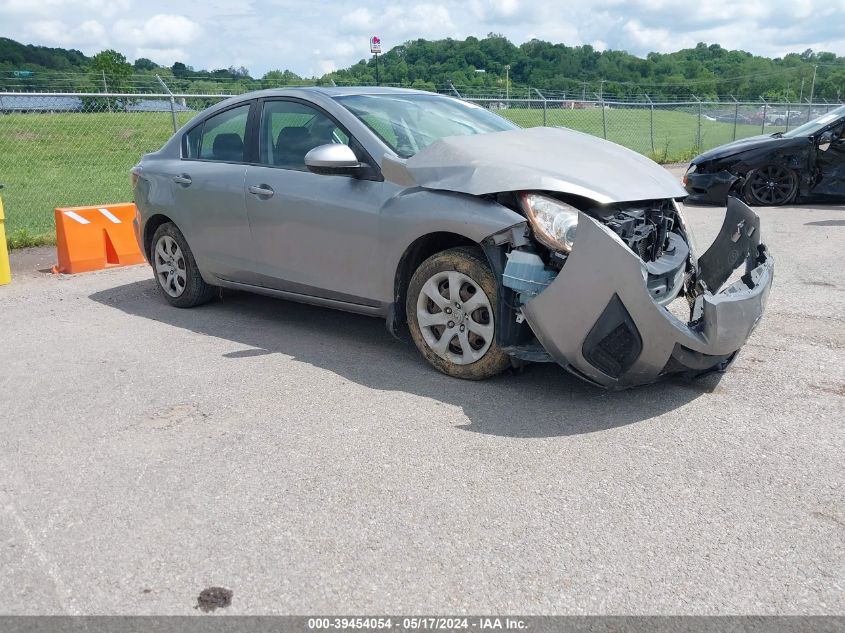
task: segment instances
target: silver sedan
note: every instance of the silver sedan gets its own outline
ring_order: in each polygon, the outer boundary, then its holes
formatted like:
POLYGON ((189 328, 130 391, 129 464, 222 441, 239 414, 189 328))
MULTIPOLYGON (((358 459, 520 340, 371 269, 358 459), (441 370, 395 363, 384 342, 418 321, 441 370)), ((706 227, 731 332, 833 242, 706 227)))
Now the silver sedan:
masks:
POLYGON ((555 361, 584 380, 609 389, 649 383, 668 373, 698 374, 727 368, 761 317, 772 280, 774 263, 760 239, 759 220, 742 202, 731 198, 722 231, 707 252, 697 255, 683 216, 684 189, 659 165, 618 145, 562 128, 520 129, 505 119, 472 103, 426 92, 381 88, 303 88, 255 92, 235 97, 200 113, 155 153, 145 155, 131 171, 137 208, 136 235, 167 302, 185 309, 211 300, 217 287, 235 288, 383 318, 394 335, 411 339, 428 362, 442 372, 459 378, 482 379, 527 362, 555 361), (688 317, 676 318, 672 303, 680 303, 688 317))

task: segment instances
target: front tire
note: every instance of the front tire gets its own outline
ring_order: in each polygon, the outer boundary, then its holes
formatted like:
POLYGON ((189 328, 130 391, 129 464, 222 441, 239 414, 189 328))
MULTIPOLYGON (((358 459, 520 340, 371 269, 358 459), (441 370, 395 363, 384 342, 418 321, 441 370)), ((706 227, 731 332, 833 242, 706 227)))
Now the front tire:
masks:
POLYGON ((443 373, 458 378, 473 380, 485 379, 500 373, 510 365, 510 359, 498 346, 495 339, 495 324, 498 289, 495 279, 483 255, 477 248, 457 247, 432 255, 420 265, 411 278, 406 299, 406 311, 409 329, 414 343, 427 362, 443 373))
POLYGON ((770 164, 751 171, 747 175, 744 187, 745 198, 749 204, 760 206, 777 206, 787 204, 793 200, 798 190, 798 176, 795 171, 781 165, 770 164))
POLYGON ((200 305, 211 300, 214 294, 214 288, 206 283, 202 278, 191 250, 181 232, 173 222, 167 222, 158 227, 153 236, 150 259, 158 287, 162 295, 171 305, 181 308, 188 308, 200 305))

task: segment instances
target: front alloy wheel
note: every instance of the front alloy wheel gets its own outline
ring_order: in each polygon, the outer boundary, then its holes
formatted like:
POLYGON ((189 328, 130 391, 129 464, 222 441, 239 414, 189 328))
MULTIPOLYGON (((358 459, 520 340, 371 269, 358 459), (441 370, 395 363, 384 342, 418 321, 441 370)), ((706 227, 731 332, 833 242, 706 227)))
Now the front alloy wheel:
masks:
POLYGON ((768 165, 749 173, 745 187, 746 197, 751 204, 762 206, 776 206, 789 203, 795 196, 798 186, 798 177, 794 171, 781 165, 768 165))
POLYGON ((509 365, 509 358, 495 343, 495 311, 497 287, 491 271, 482 254, 475 249, 462 247, 447 250, 431 257, 421 264, 411 279, 406 304, 409 328, 414 342, 427 361, 442 372, 455 377, 470 379, 483 379, 499 373, 509 365))

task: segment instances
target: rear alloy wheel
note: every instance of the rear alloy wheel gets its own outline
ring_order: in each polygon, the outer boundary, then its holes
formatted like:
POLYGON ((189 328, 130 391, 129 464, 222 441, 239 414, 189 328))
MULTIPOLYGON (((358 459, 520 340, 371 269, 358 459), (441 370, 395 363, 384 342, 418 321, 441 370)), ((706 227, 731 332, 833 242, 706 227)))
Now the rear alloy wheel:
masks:
POLYGON ((409 329, 416 346, 429 363, 442 372, 454 377, 479 380, 498 374, 510 365, 509 357, 497 345, 495 339, 495 307, 497 303, 497 286, 489 267, 482 254, 473 248, 461 247, 441 252, 424 261, 413 275, 409 286, 406 304, 409 329))
POLYGON ((776 206, 789 203, 796 195, 798 187, 798 177, 795 171, 781 165, 768 165, 752 171, 748 174, 745 186, 745 195, 749 203, 761 206, 776 206))
POLYGON ((213 297, 214 288, 205 283, 200 274, 192 253, 181 231, 170 221, 158 227, 153 237, 150 261, 160 290, 167 301, 176 307, 185 308, 193 307, 207 302, 213 297))

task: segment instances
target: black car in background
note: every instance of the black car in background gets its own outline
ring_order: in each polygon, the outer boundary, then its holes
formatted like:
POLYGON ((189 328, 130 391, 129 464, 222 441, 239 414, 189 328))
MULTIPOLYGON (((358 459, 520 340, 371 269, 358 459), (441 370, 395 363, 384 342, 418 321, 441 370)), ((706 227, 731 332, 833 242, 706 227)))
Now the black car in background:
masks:
POLYGON ((684 177, 684 184, 689 194, 687 202, 724 205, 729 195, 737 196, 754 205, 771 206, 799 202, 845 199, 845 106, 841 106, 793 130, 739 140, 701 154, 692 161, 684 177))

